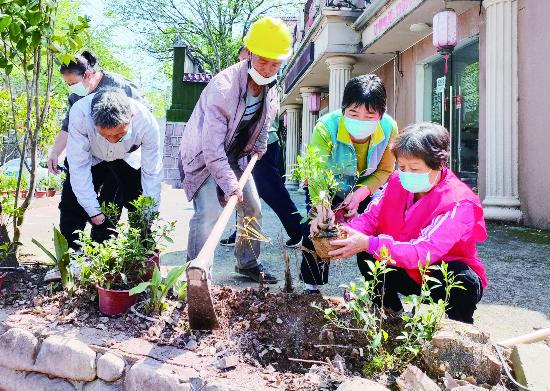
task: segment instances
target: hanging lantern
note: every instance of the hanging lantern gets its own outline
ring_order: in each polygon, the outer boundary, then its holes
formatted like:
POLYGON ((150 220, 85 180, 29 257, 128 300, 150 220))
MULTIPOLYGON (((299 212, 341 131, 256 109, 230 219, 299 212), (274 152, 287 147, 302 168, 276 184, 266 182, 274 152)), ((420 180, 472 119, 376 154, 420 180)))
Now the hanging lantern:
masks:
POLYGON ((283 115, 283 124, 286 129, 288 122, 288 116, 286 110, 283 115))
POLYGON ((321 98, 320 93, 310 93, 308 97, 308 106, 310 113, 319 112, 320 108, 320 102, 321 98))
POLYGON ((457 43, 457 15, 454 9, 447 8, 440 11, 434 15, 433 22, 433 44, 445 60, 445 73, 448 73, 448 60, 450 55, 457 43))

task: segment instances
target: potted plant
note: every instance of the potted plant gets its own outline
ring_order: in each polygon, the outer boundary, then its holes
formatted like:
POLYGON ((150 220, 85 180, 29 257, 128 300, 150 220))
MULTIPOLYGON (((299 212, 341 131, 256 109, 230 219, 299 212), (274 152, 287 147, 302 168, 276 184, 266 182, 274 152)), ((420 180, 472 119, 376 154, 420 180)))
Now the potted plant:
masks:
MULTIPOLYGON (((155 202, 148 197, 140 197, 135 203, 136 210, 129 213, 129 223, 119 223, 110 239, 102 243, 96 243, 84 232, 80 232, 80 243, 82 247, 82 252, 78 258, 82 267, 81 280, 95 286, 99 296, 99 308, 102 313, 109 316, 118 315, 125 312, 136 302, 138 295, 130 293, 130 289, 141 283, 151 279, 155 266, 158 267, 158 247, 162 239, 171 240, 168 235, 175 223, 163 224, 159 222, 155 202), (145 226, 139 225, 146 217, 149 223, 145 226)), ((111 204, 107 207, 103 206, 102 210, 110 220, 119 213, 118 209, 111 204)))
POLYGON ((47 193, 46 190, 48 187, 49 181, 47 177, 43 177, 38 181, 38 185, 36 190, 34 194, 35 198, 42 198, 46 197, 47 193))
POLYGON ((27 198, 28 194, 28 188, 29 186, 28 179, 27 175, 22 175, 20 185, 20 197, 23 198, 27 198))
MULTIPOLYGON (((160 219, 160 214, 156 206, 156 202, 150 197, 145 196, 141 196, 131 203, 134 208, 133 211, 128 212, 128 224, 130 228, 135 229, 139 231, 139 236, 146 251, 149 256, 147 261, 149 262, 144 279, 149 280, 152 276, 155 265, 160 268, 160 250, 161 242, 173 243, 170 234, 175 229, 175 222, 165 222, 160 219)), ((107 206, 103 205, 102 210, 106 217, 112 221, 117 221, 120 215, 120 210, 112 203, 107 206)))
POLYGON ((311 208, 308 218, 312 219, 317 216, 321 216, 322 221, 316 234, 310 238, 315 248, 317 256, 323 260, 328 260, 331 258, 327 253, 333 249, 329 242, 346 234, 341 229, 340 225, 335 222, 335 214, 332 208, 333 199, 339 190, 339 184, 333 172, 326 163, 319 155, 317 148, 309 146, 303 155, 297 157, 297 163, 291 175, 294 180, 301 181, 307 184, 309 191, 311 203, 311 208))
POLYGON ((50 176, 48 177, 47 190, 47 197, 54 197, 56 193, 56 189, 58 185, 58 181, 56 176, 50 176))
POLYGON ((138 296, 129 294, 129 289, 141 282, 139 278, 139 261, 130 260, 129 253, 137 253, 144 250, 136 239, 136 231, 119 232, 119 235, 101 243, 93 242, 85 232, 80 232, 80 243, 82 252, 78 257, 81 268, 81 281, 85 284, 94 285, 98 291, 99 301, 99 309, 104 315, 113 316, 126 312, 135 302, 138 296))

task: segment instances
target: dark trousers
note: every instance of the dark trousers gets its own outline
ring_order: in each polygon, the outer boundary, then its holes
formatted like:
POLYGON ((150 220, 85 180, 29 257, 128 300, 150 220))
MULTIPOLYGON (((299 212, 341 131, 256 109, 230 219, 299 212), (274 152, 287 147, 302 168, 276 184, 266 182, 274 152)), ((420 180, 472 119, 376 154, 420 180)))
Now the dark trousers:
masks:
MULTIPOLYGON (((447 262, 449 271, 453 272, 456 277, 456 281, 460 281, 465 289, 455 288, 450 291, 449 303, 446 312, 450 319, 472 324, 473 322, 473 313, 477 308, 477 304, 481 299, 483 291, 480 279, 475 272, 465 264, 459 261, 447 262)), ((400 268, 390 267, 393 271, 386 274, 384 284, 380 283, 377 288, 379 295, 377 305, 381 306, 382 288, 383 290, 383 306, 397 312, 403 309, 398 293, 406 296, 411 294, 420 295, 420 286, 407 274, 405 270, 400 268)), ((441 282, 441 286, 437 287, 433 287, 435 283, 430 281, 428 284, 432 287, 431 297, 436 301, 445 299, 445 293, 443 277, 441 271, 437 270, 430 271, 430 276, 435 278, 441 282)), ((368 280, 372 279, 366 260, 372 260, 372 256, 367 253, 359 253, 357 256, 357 262, 362 275, 368 280)))
MULTIPOLYGON (((93 184, 96 194, 101 191, 105 185, 111 189, 117 187, 113 198, 118 201, 119 206, 121 205, 131 210, 130 202, 136 199, 142 194, 141 177, 141 169, 134 169, 123 160, 122 159, 109 162, 104 161, 99 163, 91 168, 93 184), (116 181, 115 185, 111 182, 116 181)), ((60 231, 66 237, 70 247, 76 249, 80 248, 76 242, 78 239, 78 235, 75 231, 83 230, 90 218, 86 212, 79 203, 72 189, 69 172, 67 172, 66 180, 64 182, 59 206, 60 214, 60 231)), ((103 224, 98 226, 92 226, 91 237, 94 241, 101 242, 109 238, 116 222, 107 221, 103 224)), ((100 204, 104 201, 108 203, 113 201, 99 197, 100 204)))
MULTIPOLYGON (((328 283, 329 266, 330 262, 321 260, 315 255, 315 250, 312 242, 309 237, 309 225, 307 225, 304 232, 302 245, 304 249, 302 251, 302 260, 300 270, 300 278, 305 284, 322 285, 328 283)), ((369 196, 359 204, 358 214, 364 212, 373 197, 369 196)), ((311 201, 310 201, 308 189, 306 187, 306 208, 309 214, 311 201)), ((338 200, 332 204, 334 208, 343 200, 338 200)))
MULTIPOLYGON (((279 150, 279 145, 277 141, 267 145, 267 150, 265 154, 261 159, 257 161, 252 173, 257 190, 260 197, 275 213, 281 222, 288 236, 292 239, 297 239, 301 237, 304 229, 300 222, 302 217, 293 202, 281 176, 278 166, 279 150)), ((235 231, 232 236, 236 234, 235 231)))

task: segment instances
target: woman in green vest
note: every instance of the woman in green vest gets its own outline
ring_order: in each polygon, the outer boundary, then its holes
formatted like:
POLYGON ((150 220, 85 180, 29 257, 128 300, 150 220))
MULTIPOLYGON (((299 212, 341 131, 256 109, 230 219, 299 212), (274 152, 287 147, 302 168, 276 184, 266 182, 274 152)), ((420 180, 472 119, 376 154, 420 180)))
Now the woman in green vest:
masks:
MULTIPOLYGON (((386 90, 383 82, 377 75, 369 74, 353 78, 346 85, 342 101, 342 109, 331 112, 320 118, 314 128, 310 146, 315 147, 339 180, 339 191, 333 202, 333 206, 342 212, 344 221, 350 220, 360 212, 364 211, 371 199, 371 195, 385 184, 394 169, 395 159, 390 149, 390 142, 396 136, 398 131, 396 122, 386 113, 386 90)), ((315 248, 305 233, 303 245, 306 249, 303 253, 301 268, 301 279, 305 284, 305 293, 319 293, 318 286, 328 283, 328 262, 320 261, 313 253, 315 248)), ((310 223, 310 234, 317 233, 319 223, 325 217, 318 214, 310 223)), ((309 194, 306 194, 306 201, 309 210, 309 194)))

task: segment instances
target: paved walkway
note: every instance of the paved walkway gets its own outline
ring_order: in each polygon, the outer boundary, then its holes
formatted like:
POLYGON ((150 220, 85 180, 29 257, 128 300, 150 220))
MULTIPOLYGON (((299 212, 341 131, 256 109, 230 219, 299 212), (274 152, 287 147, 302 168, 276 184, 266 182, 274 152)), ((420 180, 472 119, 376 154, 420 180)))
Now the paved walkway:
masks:
MULTIPOLYGON (((480 255, 486 265, 489 281, 489 285, 475 315, 476 323, 498 340, 532 331, 539 328, 550 326, 550 232, 519 227, 489 224, 489 239, 479 247, 480 255)), ((163 186, 161 210, 161 215, 164 219, 177 221, 173 244, 169 246, 163 254, 161 262, 165 269, 185 262, 188 233, 188 223, 193 211, 192 204, 186 201, 183 191, 163 186)), ((41 260, 45 258, 31 241, 32 237, 51 245, 52 226, 59 221, 57 198, 36 200, 26 218, 23 230, 23 253, 31 260, 41 260)), ((262 245, 261 261, 279 276, 283 277, 283 263, 277 243, 277 236, 282 234, 283 228, 274 213, 264 205, 264 232, 272 239, 272 243, 262 245)), ((255 286, 233 272, 234 259, 232 249, 220 246, 217 250, 214 271, 215 284, 228 285, 238 287, 255 286)), ((331 284, 323 288, 323 293, 329 295, 340 295, 342 291, 339 285, 351 281, 359 276, 358 268, 354 260, 336 262, 331 269, 331 284)), ((298 289, 303 289, 296 277, 300 258, 298 251, 291 251, 293 266, 294 283, 298 289)), ((299 209, 305 210, 304 196, 296 192, 292 195, 299 209)), ((230 228, 225 233, 229 234, 230 228)))

